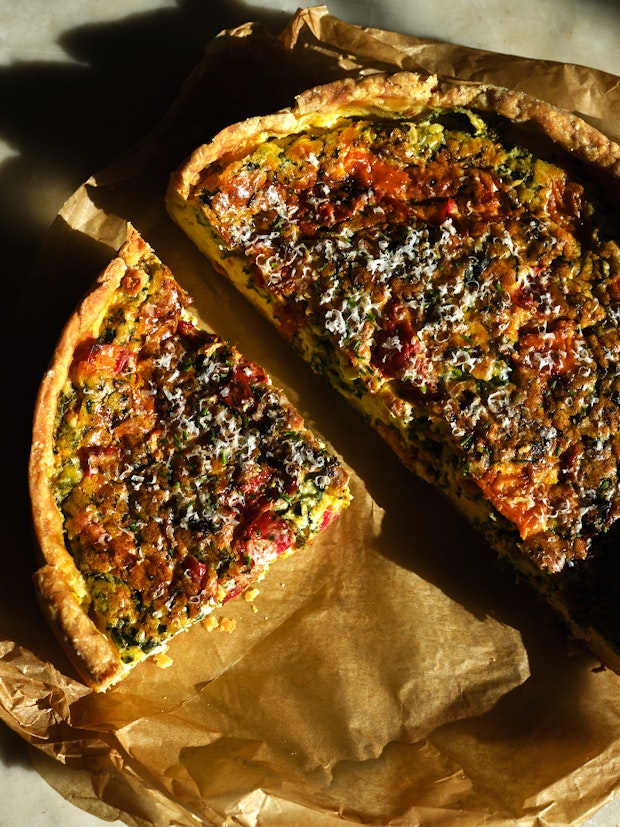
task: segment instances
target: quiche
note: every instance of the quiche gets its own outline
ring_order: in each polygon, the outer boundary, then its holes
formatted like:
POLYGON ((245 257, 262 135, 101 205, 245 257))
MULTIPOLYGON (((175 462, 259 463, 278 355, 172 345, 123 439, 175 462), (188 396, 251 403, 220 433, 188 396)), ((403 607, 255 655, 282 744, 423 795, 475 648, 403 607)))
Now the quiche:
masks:
POLYGON ((213 263, 270 320, 301 355, 353 403, 415 473, 445 493, 496 550, 558 610, 563 620, 611 667, 620 668, 620 629, 613 527, 620 513, 620 237, 619 206, 620 147, 578 117, 511 90, 405 72, 338 81, 303 93, 292 108, 230 126, 197 150, 171 177, 166 201, 170 215, 213 263))
POLYGON ((305 426, 302 418, 260 366, 248 360, 232 345, 202 328, 191 314, 189 296, 134 228, 129 227, 127 240, 66 325, 40 389, 35 410, 29 477, 35 529, 43 559, 34 579, 38 596, 47 618, 87 684, 98 691, 108 688, 147 656, 163 652, 172 637, 201 620, 263 575, 274 560, 304 546, 344 509, 350 500, 347 474, 335 456, 305 426))

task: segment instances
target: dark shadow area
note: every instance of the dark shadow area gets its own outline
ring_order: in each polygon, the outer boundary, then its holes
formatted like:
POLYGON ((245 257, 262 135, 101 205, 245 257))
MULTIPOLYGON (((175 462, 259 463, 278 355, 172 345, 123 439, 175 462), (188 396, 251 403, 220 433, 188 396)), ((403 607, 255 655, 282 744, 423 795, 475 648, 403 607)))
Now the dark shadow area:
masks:
MULTIPOLYGON (((73 231, 68 257, 61 259, 50 227, 65 200, 93 174, 108 168, 143 141, 162 123, 188 77, 203 58, 205 48, 223 31, 253 21, 269 34, 279 34, 291 19, 289 14, 261 9, 233 0, 178 0, 177 7, 136 14, 113 22, 79 26, 60 35, 59 43, 73 62, 21 62, 0 68, 0 135, 17 153, 0 165, 0 247, 4 264, 0 272, 8 316, 2 330, 3 341, 2 384, 4 395, 0 426, 1 448, 7 470, 2 479, 6 515, 11 515, 4 528, 5 576, 11 583, 0 627, 0 634, 38 653, 49 651, 51 635, 45 628, 21 623, 23 615, 37 617, 31 578, 35 560, 27 485, 27 464, 36 391, 62 326, 78 300, 109 259, 111 249, 73 231), (47 258, 50 248, 56 259, 52 264, 47 258)), ((184 126, 191 117, 193 132, 157 163, 157 180, 147 181, 147 191, 161 199, 167 177, 183 154, 210 135, 200 131, 207 122, 214 129, 248 115, 271 111, 289 103, 292 95, 311 83, 330 79, 333 68, 291 82, 279 63, 270 64, 270 56, 259 55, 267 76, 257 77, 252 64, 259 58, 254 54, 240 69, 235 83, 223 72, 210 96, 193 99, 184 126)), ((114 208, 114 184, 105 189, 112 201, 100 205, 114 208)), ((146 190, 135 195, 144 200, 146 190)))
POLYGON ((276 33, 287 23, 288 15, 249 9, 242 2, 179 0, 178 7, 129 16, 124 20, 78 28, 64 33, 59 42, 73 62, 20 63, 0 68, 0 134, 19 154, 0 166, 0 238, 7 268, 20 282, 28 270, 47 225, 38 218, 44 213, 53 217, 54 205, 46 202, 44 188, 57 188, 59 198, 70 193, 95 171, 103 167, 148 133, 169 107, 186 77, 201 59, 205 45, 223 29, 236 27, 250 19, 258 19, 276 33), (41 200, 37 203, 38 186, 41 200))

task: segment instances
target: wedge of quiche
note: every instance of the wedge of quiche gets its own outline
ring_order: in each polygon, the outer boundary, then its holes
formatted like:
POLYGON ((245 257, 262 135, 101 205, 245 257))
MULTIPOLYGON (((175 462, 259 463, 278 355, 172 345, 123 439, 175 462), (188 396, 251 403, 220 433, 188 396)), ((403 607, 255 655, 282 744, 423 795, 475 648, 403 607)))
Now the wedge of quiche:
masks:
POLYGON ((34 578, 43 611, 87 684, 103 691, 144 658, 165 649, 171 637, 193 625, 263 575, 274 560, 305 545, 349 504, 348 476, 333 454, 305 426, 301 417, 260 367, 245 358, 231 345, 199 327, 188 311, 189 297, 139 234, 130 226, 126 242, 68 322, 42 383, 36 406, 30 469, 30 486, 35 528, 44 563, 34 578))
POLYGON ((551 602, 574 633, 586 639, 606 664, 620 669, 620 623, 614 526, 620 513, 620 223, 619 219, 620 147, 579 118, 524 95, 501 88, 408 73, 335 82, 300 95, 293 109, 233 125, 196 151, 171 178, 167 199, 170 214, 208 257, 274 324, 308 362, 357 406, 414 472, 443 491, 494 547, 551 602))

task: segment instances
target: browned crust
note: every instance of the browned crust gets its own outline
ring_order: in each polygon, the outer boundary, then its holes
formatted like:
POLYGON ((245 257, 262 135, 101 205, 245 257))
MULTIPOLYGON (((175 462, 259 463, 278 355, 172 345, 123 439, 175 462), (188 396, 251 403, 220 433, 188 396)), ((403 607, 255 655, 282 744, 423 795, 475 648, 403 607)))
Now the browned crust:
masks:
POLYGON ((33 422, 33 439, 28 471, 34 530, 38 542, 43 565, 34 575, 36 593, 43 612, 62 645, 85 681, 97 691, 101 691, 122 677, 129 668, 121 661, 113 644, 95 625, 88 615, 88 594, 82 577, 64 543, 63 520, 54 500, 49 483, 54 464, 53 445, 56 412, 59 396, 66 381, 77 345, 96 332, 111 297, 131 262, 139 258, 147 245, 130 225, 125 243, 118 254, 103 271, 92 288, 66 324, 40 388, 35 404, 33 422))
POLYGON ((168 205, 174 213, 174 202, 186 197, 206 166, 216 160, 242 156, 269 137, 285 136, 299 132, 314 124, 329 123, 330 119, 352 115, 389 115, 399 117, 413 116, 433 107, 466 107, 502 116, 515 123, 526 124, 580 159, 620 177, 620 146, 579 117, 526 94, 490 84, 444 79, 435 76, 402 71, 394 74, 376 74, 357 79, 347 78, 308 90, 297 97, 295 106, 270 115, 255 117, 230 126, 218 133, 210 143, 200 146, 171 178, 168 193, 168 205))

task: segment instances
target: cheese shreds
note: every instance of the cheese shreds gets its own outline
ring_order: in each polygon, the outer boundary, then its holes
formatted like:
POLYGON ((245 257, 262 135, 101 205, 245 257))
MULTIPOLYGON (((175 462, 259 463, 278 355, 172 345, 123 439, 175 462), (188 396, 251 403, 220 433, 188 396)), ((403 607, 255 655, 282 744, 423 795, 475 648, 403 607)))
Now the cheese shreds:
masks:
POLYGON ((436 109, 414 118, 342 117, 328 129, 320 125, 286 136, 267 137, 249 150, 196 172, 183 204, 168 200, 172 214, 319 371, 358 403, 381 430, 396 431, 416 470, 432 482, 461 488, 457 497, 483 501, 514 536, 522 554, 542 570, 556 571, 587 555, 593 538, 608 530, 620 514, 618 463, 620 452, 619 363, 620 250, 610 231, 613 222, 588 194, 589 184, 519 144, 505 142, 477 112, 436 109), (207 226, 215 242, 203 241, 207 226))
POLYGON ((300 416, 259 366, 246 359, 231 345, 194 325, 187 311, 189 298, 148 246, 141 258, 130 267, 111 299, 98 328, 78 346, 59 400, 54 437, 54 467, 50 484, 62 519, 67 548, 88 588, 87 612, 98 629, 113 641, 123 662, 129 665, 162 648, 173 635, 199 620, 256 581, 277 557, 303 546, 348 505, 347 475, 333 455, 305 426, 300 416))

